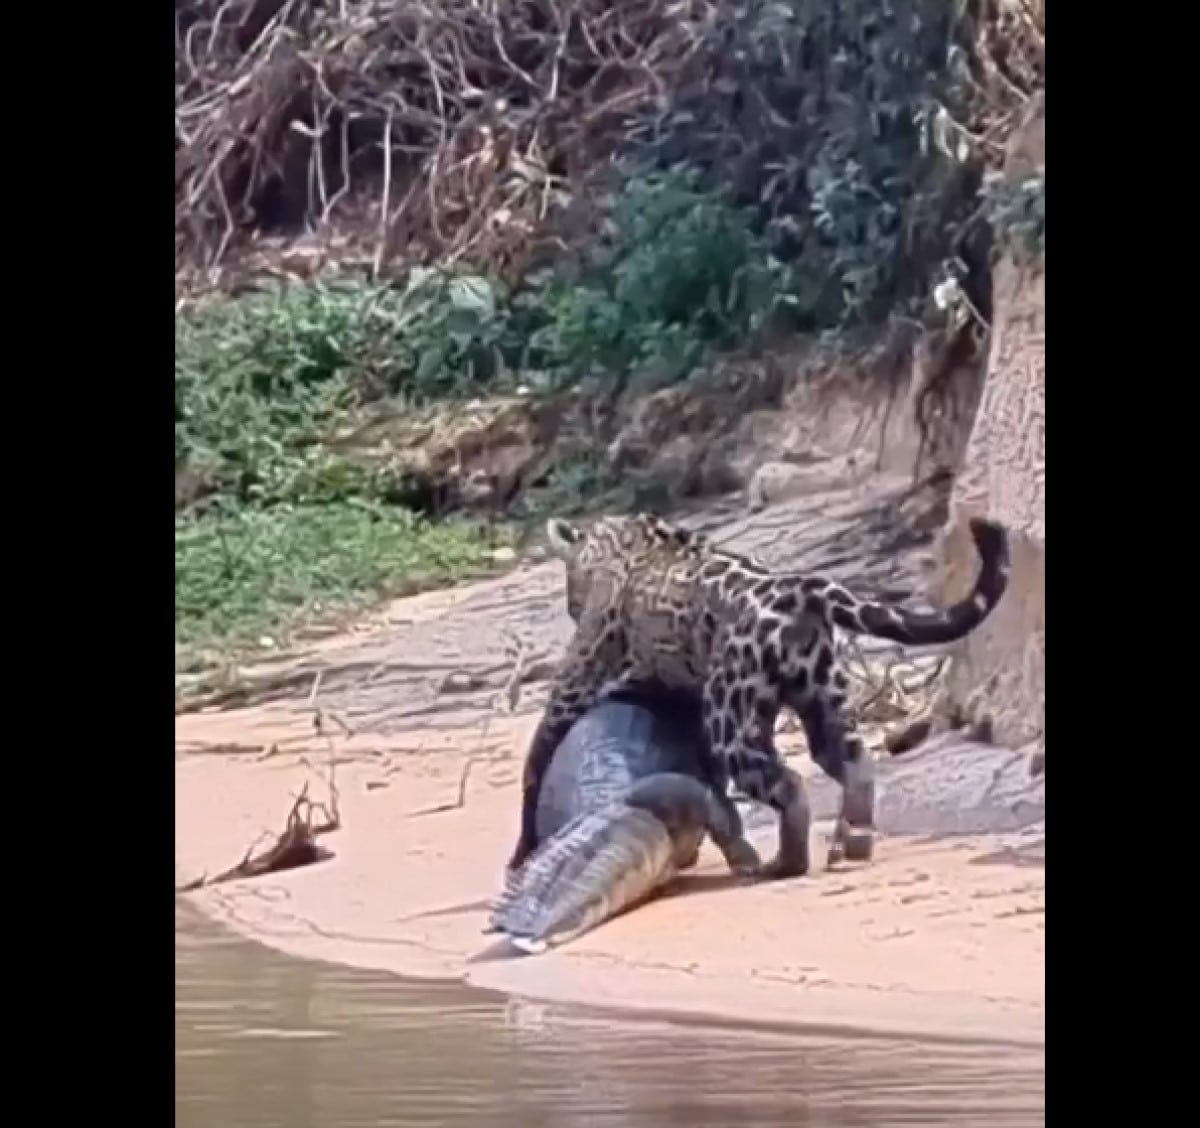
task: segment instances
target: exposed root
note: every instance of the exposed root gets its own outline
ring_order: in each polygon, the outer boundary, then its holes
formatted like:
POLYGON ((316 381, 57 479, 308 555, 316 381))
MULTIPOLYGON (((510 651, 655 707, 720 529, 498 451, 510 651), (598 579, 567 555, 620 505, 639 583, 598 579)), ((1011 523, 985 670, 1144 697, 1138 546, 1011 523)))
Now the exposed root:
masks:
POLYGON ((264 835, 252 842, 241 861, 232 867, 213 876, 205 874, 176 887, 176 893, 188 892, 212 885, 300 868, 328 858, 332 854, 317 843, 317 837, 341 829, 339 794, 336 778, 336 749, 334 740, 325 727, 327 719, 347 737, 353 736, 353 729, 340 717, 323 711, 318 704, 321 674, 318 670, 311 687, 308 704, 313 714, 313 726, 318 735, 326 739, 329 750, 327 784, 329 799, 327 804, 310 800, 308 781, 295 797, 283 830, 266 849, 259 848, 264 835))
POLYGON ((851 682, 851 701, 868 746, 892 754, 909 750, 925 740, 932 731, 938 696, 946 666, 946 658, 907 659, 897 656, 866 658, 855 638, 849 636, 839 640, 840 661, 851 682))
POLYGON ((185 892, 244 878, 252 878, 302 867, 325 859, 331 854, 316 842, 317 836, 340 829, 340 820, 334 799, 330 805, 315 802, 307 797, 308 783, 295 799, 284 829, 267 848, 256 851, 259 842, 252 843, 241 861, 231 868, 212 876, 205 874, 176 888, 176 892, 185 892))

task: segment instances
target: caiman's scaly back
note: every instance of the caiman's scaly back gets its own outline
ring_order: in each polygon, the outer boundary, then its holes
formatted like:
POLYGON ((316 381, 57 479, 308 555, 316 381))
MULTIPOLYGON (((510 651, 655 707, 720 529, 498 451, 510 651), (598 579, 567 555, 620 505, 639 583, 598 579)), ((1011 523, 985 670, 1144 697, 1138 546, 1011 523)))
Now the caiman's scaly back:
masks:
POLYGON ((509 873, 505 891, 496 901, 487 931, 505 933, 512 944, 529 953, 565 942, 650 897, 696 861, 706 831, 727 855, 735 856, 749 873, 757 867, 757 854, 744 836, 740 816, 731 799, 714 791, 706 767, 697 696, 656 687, 619 691, 596 706, 572 729, 551 760, 538 800, 537 827, 545 840, 523 868, 509 873))

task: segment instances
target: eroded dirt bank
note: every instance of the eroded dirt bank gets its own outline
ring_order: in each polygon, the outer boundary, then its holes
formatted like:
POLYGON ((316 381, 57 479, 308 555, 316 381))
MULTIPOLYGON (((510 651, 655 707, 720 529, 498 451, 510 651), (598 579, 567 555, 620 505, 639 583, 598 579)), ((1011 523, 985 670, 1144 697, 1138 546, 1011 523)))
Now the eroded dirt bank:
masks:
MULTIPOLYGON (((842 1026, 890 1032, 1042 1042, 1044 1025, 1044 783, 1030 780, 1024 754, 947 739, 881 765, 880 848, 873 864, 775 885, 732 887, 710 847, 679 893, 614 921, 562 950, 537 959, 468 962, 488 945, 481 933, 486 900, 495 893, 515 828, 519 761, 542 698, 546 668, 569 633, 557 566, 540 562, 488 583, 398 602, 352 635, 324 641, 308 655, 257 673, 253 688, 236 707, 177 718, 176 860, 179 879, 226 868, 262 833, 279 829, 293 794, 307 781, 317 797, 334 762, 343 829, 323 839, 335 857, 311 868, 192 893, 199 905, 244 933, 287 952, 419 976, 454 977, 533 996, 777 1023, 842 1026), (318 700, 329 739, 314 732, 311 687, 321 671, 318 700), (497 714, 496 697, 517 703, 513 714, 497 714)), ((908 481, 874 475, 768 507, 752 518, 711 515, 721 540, 796 568, 821 568, 874 590, 913 591, 928 499, 911 493, 908 481)), ((833 789, 814 777, 812 786, 819 817, 833 814, 833 789)), ((765 853, 775 848, 771 821, 755 817, 756 842, 765 853)), ((809 771, 794 734, 780 740, 809 771)))

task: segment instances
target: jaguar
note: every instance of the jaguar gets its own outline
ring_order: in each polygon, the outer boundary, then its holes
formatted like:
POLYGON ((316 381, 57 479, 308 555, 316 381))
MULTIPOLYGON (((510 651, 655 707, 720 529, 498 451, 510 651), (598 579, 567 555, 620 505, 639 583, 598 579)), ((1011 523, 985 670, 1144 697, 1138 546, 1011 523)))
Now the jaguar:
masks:
MULTIPOLYGON (((1008 536, 999 524, 977 517, 968 524, 982 567, 968 596, 939 610, 918 610, 862 598, 828 577, 773 570, 754 559, 716 545, 704 534, 647 514, 600 517, 586 529, 556 516, 546 523, 551 552, 566 565, 566 610, 576 626, 529 747, 523 769, 520 831, 507 870, 518 870, 538 845, 536 814, 541 782, 555 751, 575 722, 615 689, 654 683, 698 691, 711 780, 723 796, 731 779, 751 800, 768 805, 778 813, 779 847, 773 860, 753 866, 757 875, 776 879, 808 873, 811 814, 801 777, 784 763, 774 744, 775 719, 785 705, 799 716, 813 762, 841 786, 841 803, 829 859, 869 860, 874 836, 874 765, 847 707, 848 679, 835 658, 834 628, 909 645, 945 644, 966 636, 986 619, 1006 592, 1011 564, 1008 536)), ((727 850, 725 860, 733 872, 746 873, 745 855, 727 850)))

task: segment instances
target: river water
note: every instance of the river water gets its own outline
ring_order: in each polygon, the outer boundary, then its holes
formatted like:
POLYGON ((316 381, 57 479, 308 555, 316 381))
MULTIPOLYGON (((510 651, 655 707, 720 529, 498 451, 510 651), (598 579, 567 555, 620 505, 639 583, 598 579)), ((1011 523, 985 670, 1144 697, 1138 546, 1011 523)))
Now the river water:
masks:
POLYGON ((356 1128, 360 1126, 530 1128, 730 1128, 839 1128, 912 1125, 1034 1126, 1044 1124, 1044 1053, 1003 1047, 809 1035, 785 1036, 612 1017, 507 998, 454 983, 424 983, 287 957, 238 937, 179 902, 176 909, 176 1128, 356 1128))

